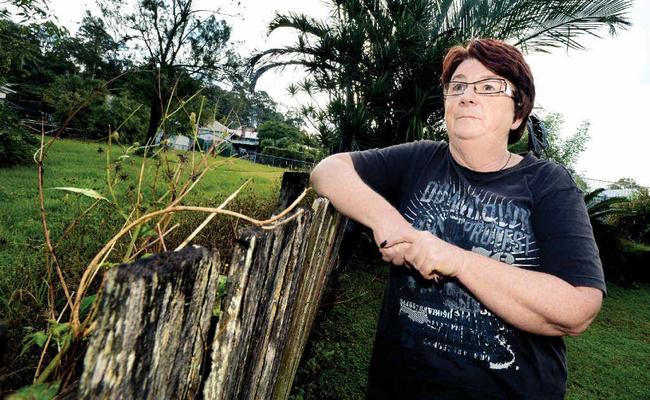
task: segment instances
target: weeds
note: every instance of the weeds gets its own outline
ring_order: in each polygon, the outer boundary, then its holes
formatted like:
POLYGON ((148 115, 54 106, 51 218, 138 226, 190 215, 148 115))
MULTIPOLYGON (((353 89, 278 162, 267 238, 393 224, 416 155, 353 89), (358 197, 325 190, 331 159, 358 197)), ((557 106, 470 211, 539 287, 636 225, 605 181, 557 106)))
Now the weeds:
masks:
MULTIPOLYGON (((165 143, 125 146, 120 143, 119 127, 108 131, 106 145, 99 147, 98 155, 105 158, 104 190, 97 190, 73 185, 55 187, 53 192, 46 191, 44 168, 48 150, 65 129, 65 125, 47 141, 42 129, 40 147, 34 156, 38 169, 38 188, 39 210, 44 239, 44 247, 39 247, 45 254, 46 326, 43 330, 30 329, 24 339, 22 356, 38 346, 41 350, 34 376, 34 385, 16 394, 50 393, 65 389, 73 380, 85 347, 84 339, 92 332, 92 324, 101 295, 101 284, 96 278, 99 273, 120 262, 130 262, 145 255, 173 248, 180 249, 199 236, 217 214, 235 217, 234 228, 231 221, 228 229, 236 229, 239 219, 266 229, 271 229, 299 215, 286 216, 300 201, 302 197, 280 214, 266 219, 251 216, 227 208, 250 182, 246 181, 217 207, 182 204, 193 190, 210 171, 228 163, 211 163, 211 152, 219 153, 219 148, 213 148, 210 153, 174 154, 165 143), (51 233, 46 194, 62 192, 77 198, 78 214, 59 232, 51 233), (118 228, 98 251, 83 245, 89 223, 97 222, 98 216, 103 216, 101 226, 110 231, 112 226, 118 228), (80 261, 92 258, 81 271, 64 270, 63 265, 67 265, 60 255, 77 246, 86 251, 73 253, 80 261), (209 214, 195 229, 190 228, 175 216, 189 211, 209 214), (81 208, 79 198, 90 198, 94 201, 89 207, 81 208), (185 234, 191 229, 190 234, 180 239, 179 233, 185 234), (118 146, 120 155, 115 157, 118 146), (82 243, 73 244, 76 239, 82 243)), ((171 116, 179 112, 188 112, 184 106, 190 99, 179 101, 178 108, 171 110, 169 100, 161 126, 171 116)), ((33 297, 37 310, 43 294, 16 291, 13 296, 33 297)), ((193 125, 193 142, 197 145, 197 123, 200 116, 190 113, 189 118, 193 125)), ((195 218, 185 218, 193 223, 195 218)))

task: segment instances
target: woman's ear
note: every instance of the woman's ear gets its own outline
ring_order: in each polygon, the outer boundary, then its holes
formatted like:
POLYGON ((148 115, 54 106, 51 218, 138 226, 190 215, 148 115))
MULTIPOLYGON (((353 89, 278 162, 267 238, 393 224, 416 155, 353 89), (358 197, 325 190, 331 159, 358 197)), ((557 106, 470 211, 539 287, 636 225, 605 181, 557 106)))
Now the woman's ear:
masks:
POLYGON ((516 118, 518 119, 514 119, 513 122, 511 126, 511 130, 516 130, 521 124, 523 120, 523 118, 516 118))

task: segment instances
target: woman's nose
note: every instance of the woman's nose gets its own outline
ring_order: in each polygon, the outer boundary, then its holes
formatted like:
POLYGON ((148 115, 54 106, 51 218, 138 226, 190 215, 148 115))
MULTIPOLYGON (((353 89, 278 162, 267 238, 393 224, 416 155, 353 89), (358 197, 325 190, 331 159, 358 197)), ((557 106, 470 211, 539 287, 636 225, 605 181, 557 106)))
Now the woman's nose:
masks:
POLYGON ((459 100, 461 104, 468 103, 468 102, 473 103, 475 102, 477 96, 475 92, 474 86, 470 84, 466 87, 464 92, 460 95, 459 100))

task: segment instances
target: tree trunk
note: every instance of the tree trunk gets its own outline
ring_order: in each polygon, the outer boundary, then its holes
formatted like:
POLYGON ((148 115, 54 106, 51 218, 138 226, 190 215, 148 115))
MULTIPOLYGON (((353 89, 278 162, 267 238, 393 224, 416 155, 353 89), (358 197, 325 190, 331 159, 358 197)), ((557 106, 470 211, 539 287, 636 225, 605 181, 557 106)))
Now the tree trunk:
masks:
POLYGON ((161 99, 157 90, 153 91, 150 101, 150 115, 149 124, 146 136, 145 143, 153 144, 155 136, 158 130, 159 125, 162 119, 163 110, 162 108, 161 99))

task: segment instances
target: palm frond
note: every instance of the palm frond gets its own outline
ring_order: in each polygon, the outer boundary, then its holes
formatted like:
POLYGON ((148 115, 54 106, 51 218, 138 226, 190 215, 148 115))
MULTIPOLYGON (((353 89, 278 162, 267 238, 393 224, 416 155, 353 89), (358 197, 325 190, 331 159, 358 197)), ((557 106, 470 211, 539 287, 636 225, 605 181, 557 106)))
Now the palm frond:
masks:
POLYGON ((303 34, 311 34, 321 38, 330 31, 330 27, 323 22, 303 14, 292 13, 284 14, 277 13, 268 26, 267 34, 270 34, 277 29, 282 28, 292 28, 297 30, 303 34))
POLYGON ((586 35, 600 38, 603 28, 608 28, 609 35, 616 35, 620 29, 627 29, 631 24, 627 16, 627 12, 632 5, 632 0, 574 0, 572 1, 555 1, 547 2, 548 6, 540 9, 543 13, 531 28, 521 32, 516 38, 516 45, 533 49, 548 48, 564 46, 568 48, 581 50, 585 47, 579 40, 586 35))
POLYGON ((584 200, 586 204, 590 204, 596 197, 604 191, 607 190, 604 188, 598 188, 594 190, 585 194, 584 199, 584 200))
MULTIPOLYGON (((331 5, 330 18, 325 22, 297 14, 277 14, 269 26, 269 33, 281 28, 291 28, 296 35, 294 44, 266 50, 251 57, 249 64, 254 81, 271 69, 300 66, 308 72, 309 85, 301 85, 309 91, 327 92, 329 101, 318 121, 325 136, 338 135, 341 151, 367 146, 383 146, 423 137, 444 138, 444 127, 441 122, 444 106, 440 85, 442 59, 450 46, 477 37, 491 37, 518 44, 522 48, 543 51, 556 47, 582 48, 584 36, 601 36, 607 26, 611 35, 630 25, 626 14, 632 0, 335 0, 329 0, 331 5)), ((606 211, 608 202, 604 204, 593 212, 606 211)))

